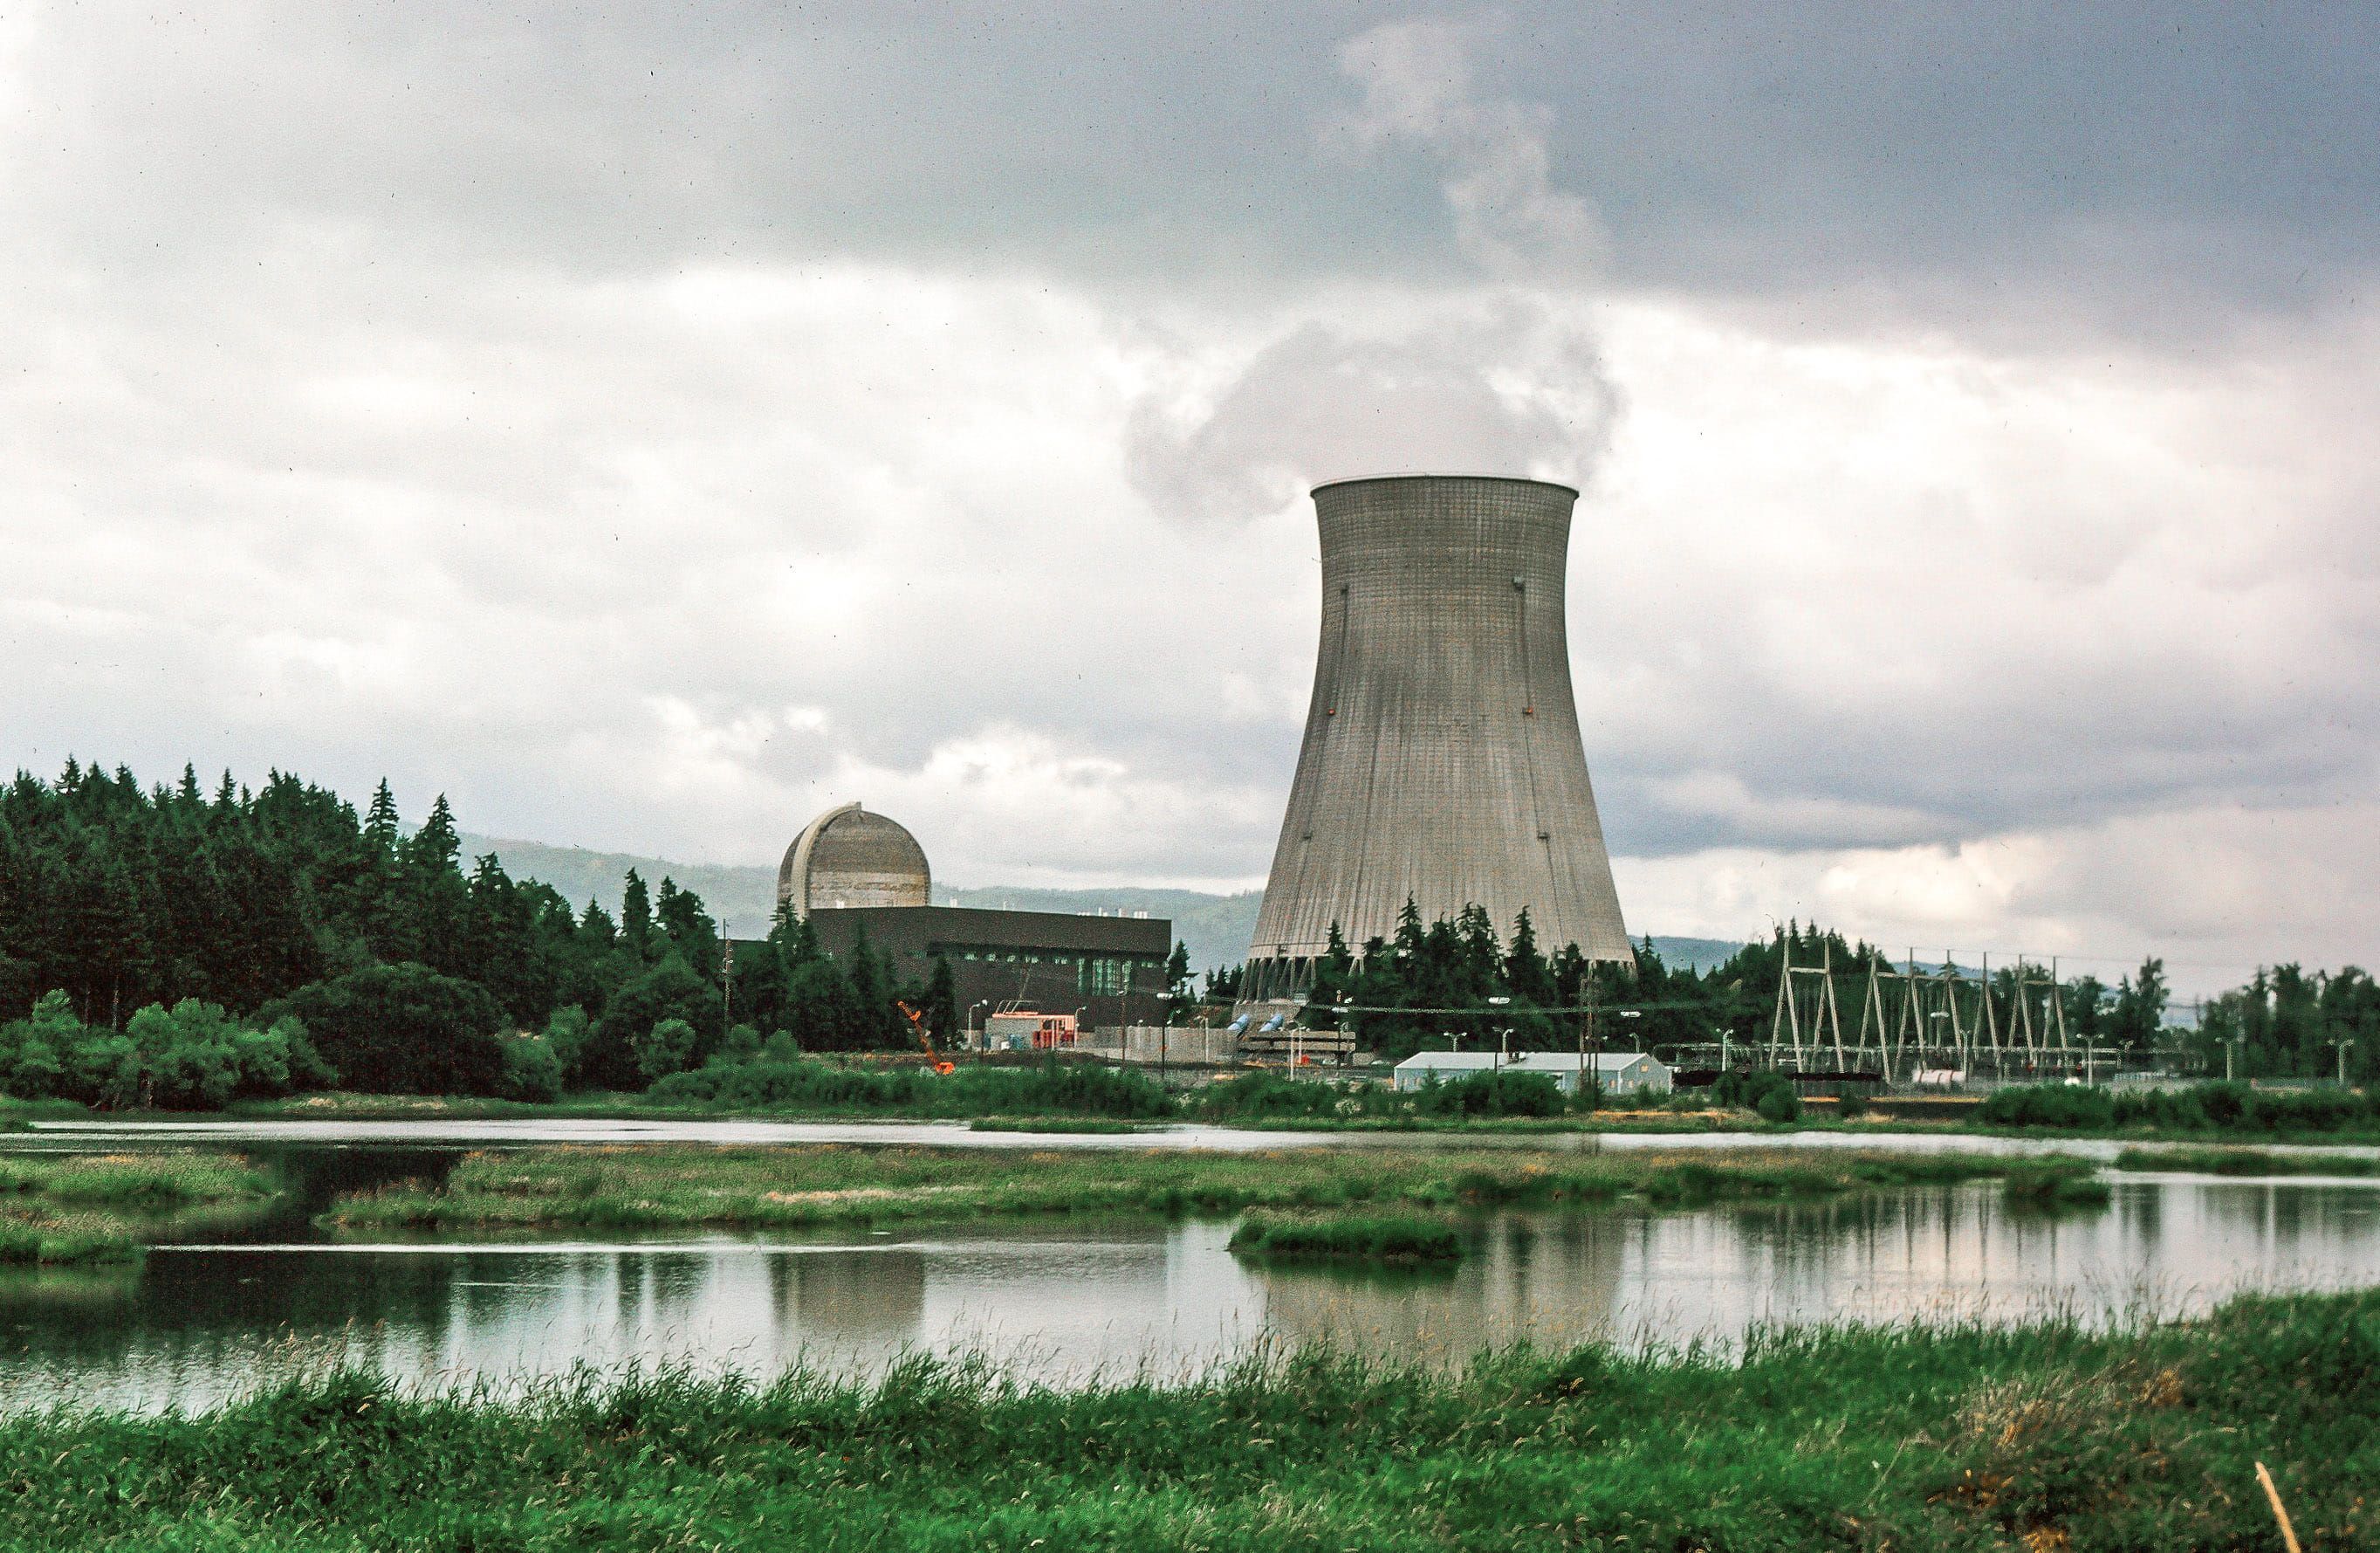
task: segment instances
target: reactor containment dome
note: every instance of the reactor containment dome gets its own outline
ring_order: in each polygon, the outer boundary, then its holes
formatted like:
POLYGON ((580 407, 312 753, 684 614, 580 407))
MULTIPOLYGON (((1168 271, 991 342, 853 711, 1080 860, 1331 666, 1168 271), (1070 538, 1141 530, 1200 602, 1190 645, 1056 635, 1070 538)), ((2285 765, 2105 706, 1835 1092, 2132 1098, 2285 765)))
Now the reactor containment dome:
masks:
POLYGON ((921 907, 930 904, 930 873, 923 849, 905 827, 888 817, 868 813, 856 802, 827 811, 806 826, 787 850, 779 872, 775 899, 797 919, 806 919, 814 909, 921 907))
POLYGON ((1252 942, 1245 998, 1286 997, 1307 985, 1334 925, 1356 950, 1371 936, 1391 937, 1408 899, 1427 922, 1480 904, 1508 938, 1523 908, 1547 952, 1574 942, 1591 960, 1632 959, 1584 753, 1565 641, 1565 569, 1575 490, 1557 484, 1512 478, 1426 475, 1360 479, 1325 484, 1313 491, 1321 541, 1322 615, 1314 689, 1293 787, 1252 942))

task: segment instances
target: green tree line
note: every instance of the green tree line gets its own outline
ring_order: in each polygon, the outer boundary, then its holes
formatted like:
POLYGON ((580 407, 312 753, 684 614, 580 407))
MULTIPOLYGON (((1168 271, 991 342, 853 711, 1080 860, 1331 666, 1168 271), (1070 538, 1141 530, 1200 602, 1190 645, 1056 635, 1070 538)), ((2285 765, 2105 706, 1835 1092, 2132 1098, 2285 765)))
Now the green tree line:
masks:
POLYGON ((334 1084, 357 1090, 549 1096, 565 1088, 632 1089, 710 1058, 736 1026, 822 1051, 914 1047, 917 1037, 896 1000, 905 998, 946 1038, 959 1024, 947 964, 921 986, 904 987, 865 942, 840 960, 822 954, 804 923, 784 920, 726 972, 718 927, 695 893, 628 874, 618 920, 592 901, 579 911, 545 884, 511 879, 492 855, 463 866, 454 813, 442 794, 419 829, 406 834, 384 780, 362 813, 334 792, 277 771, 254 791, 225 775, 210 794, 187 766, 177 784, 142 788, 130 772, 69 764, 54 783, 20 772, 0 796, 0 1085, 19 1097, 66 1097, 103 1106, 200 1106, 334 1084))

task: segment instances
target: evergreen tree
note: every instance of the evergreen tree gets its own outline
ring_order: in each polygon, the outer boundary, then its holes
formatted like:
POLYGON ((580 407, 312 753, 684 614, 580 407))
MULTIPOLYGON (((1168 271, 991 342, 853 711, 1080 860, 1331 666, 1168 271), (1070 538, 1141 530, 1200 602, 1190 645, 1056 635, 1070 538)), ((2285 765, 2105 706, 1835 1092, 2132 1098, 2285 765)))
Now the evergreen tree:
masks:
POLYGON ((639 960, 650 960, 654 956, 652 908, 648 887, 636 870, 632 867, 625 874, 623 909, 619 935, 621 944, 639 960))

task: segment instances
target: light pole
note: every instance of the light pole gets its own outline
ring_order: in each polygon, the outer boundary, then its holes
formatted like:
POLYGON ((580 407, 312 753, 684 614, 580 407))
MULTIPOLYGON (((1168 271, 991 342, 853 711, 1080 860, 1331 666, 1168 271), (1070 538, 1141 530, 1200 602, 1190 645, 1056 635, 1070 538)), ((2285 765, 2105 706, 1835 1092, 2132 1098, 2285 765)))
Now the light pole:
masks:
MULTIPOLYGON (((1643 1018, 1643 1011, 1638 1009, 1624 1009, 1620 1011, 1619 1017, 1624 1020, 1637 1020, 1643 1018)), ((1597 1058, 1597 1070, 1595 1076, 1598 1090, 1600 1086, 1600 1053, 1598 1049, 1597 1058)), ((1639 1051, 1643 1050, 1641 1042, 1636 1044, 1639 1051)))
POLYGON ((2343 1038, 2335 1043, 2338 1048, 2338 1085, 2343 1088, 2347 1086, 2347 1056, 2349 1049, 2356 1044, 2351 1038, 2343 1038))
MULTIPOLYGON (((1491 1065, 1491 1071, 1498 1070, 1509 1059, 1509 1041, 1512 1032, 1509 1027, 1500 1031, 1500 1045, 1496 1059, 1491 1065)), ((1486 1000, 1489 1006, 1500 1008, 1509 1006, 1511 999, 1509 996, 1490 996, 1486 1000)))

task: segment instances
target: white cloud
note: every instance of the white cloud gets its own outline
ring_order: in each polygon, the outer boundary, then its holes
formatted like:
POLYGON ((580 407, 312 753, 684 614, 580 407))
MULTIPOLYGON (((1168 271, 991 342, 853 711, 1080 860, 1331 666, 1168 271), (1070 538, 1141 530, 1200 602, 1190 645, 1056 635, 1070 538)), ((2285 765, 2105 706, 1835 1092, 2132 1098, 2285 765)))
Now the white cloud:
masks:
MULTIPOLYGON (((1633 924, 1731 935, 1814 911, 1881 940, 2227 961, 2374 959, 2368 805, 2380 761, 2369 711, 2380 642, 2380 340, 2362 312, 2192 290, 2160 264, 2302 243, 2325 275, 2371 259, 2353 219, 2282 218, 2186 156, 2093 206, 2087 178, 2063 179, 2040 264, 1975 267, 1977 214, 2053 205, 2010 148, 1927 130, 1938 71, 1830 91, 1905 153, 1911 172, 1736 91, 1744 49, 1662 54, 1665 22, 1415 21, 1293 40, 1193 7, 1129 23, 1174 52, 1108 48, 1079 27, 958 41, 856 7, 784 36, 631 11, 550 24, 263 6, 202 22, 61 7, 0 20, 0 759, 293 769, 360 795, 385 771, 413 812, 446 789, 473 829, 713 861, 770 859, 817 809, 856 797, 910 822, 953 881, 1249 881, 1268 863, 1311 675, 1316 584, 1307 483, 1371 469, 1492 467, 1584 484, 1573 544, 1572 643, 1590 752, 1633 924), (2209 175, 2141 216, 2173 168, 2209 175), (2095 221, 2080 276, 2050 274, 2095 221)), ((1818 43, 1787 39, 1755 57, 1804 85, 1843 68, 1818 43)))
POLYGON ((2078 825, 1981 835, 1953 843, 1897 848, 1809 849, 1726 848, 1616 862, 1620 887, 1633 917, 1676 934, 1734 936, 1790 919, 1838 925, 1894 953, 1974 965, 1986 953, 2002 963, 2021 955, 2111 983, 2151 954, 2166 959, 2177 991, 2198 997, 2238 984, 2258 965, 2293 958, 2313 966, 2371 961, 2370 923, 2380 916, 2380 805, 2369 802, 2293 810, 2179 809, 2078 825))

